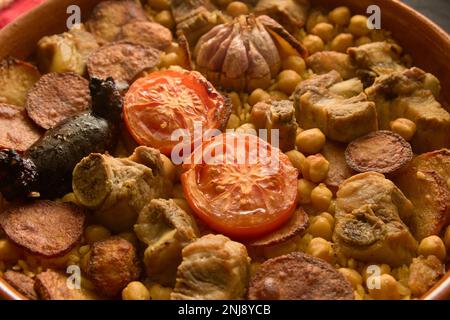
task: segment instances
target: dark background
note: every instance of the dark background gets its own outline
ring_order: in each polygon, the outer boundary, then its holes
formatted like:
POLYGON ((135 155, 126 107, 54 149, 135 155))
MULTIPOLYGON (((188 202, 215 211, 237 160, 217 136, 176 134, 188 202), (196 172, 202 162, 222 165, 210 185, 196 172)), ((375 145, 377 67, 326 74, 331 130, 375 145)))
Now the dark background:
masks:
POLYGON ((450 34, 450 0, 403 0, 403 2, 413 7, 442 27, 445 30, 450 34))

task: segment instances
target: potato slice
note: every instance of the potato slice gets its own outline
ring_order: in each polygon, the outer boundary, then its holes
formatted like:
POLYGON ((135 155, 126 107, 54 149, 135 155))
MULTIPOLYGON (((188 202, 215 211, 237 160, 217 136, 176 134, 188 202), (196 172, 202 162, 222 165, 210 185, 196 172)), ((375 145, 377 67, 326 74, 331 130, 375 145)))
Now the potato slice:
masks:
POLYGON ((24 106, 27 92, 39 79, 41 75, 36 67, 26 62, 12 58, 7 58, 0 63, 0 103, 5 103, 20 106, 24 106))

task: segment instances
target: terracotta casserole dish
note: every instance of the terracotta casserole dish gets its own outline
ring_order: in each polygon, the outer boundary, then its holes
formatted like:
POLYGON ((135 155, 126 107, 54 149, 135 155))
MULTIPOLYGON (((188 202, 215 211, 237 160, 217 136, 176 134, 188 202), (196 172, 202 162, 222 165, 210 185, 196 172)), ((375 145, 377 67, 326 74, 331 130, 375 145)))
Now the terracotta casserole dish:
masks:
MULTIPOLYGON (((328 7, 347 6, 355 13, 366 14, 366 8, 370 5, 377 5, 381 8, 382 20, 382 28, 392 32, 393 38, 397 40, 407 53, 413 57, 415 65, 435 75, 440 81, 443 89, 450 88, 450 38, 448 34, 428 19, 400 1, 391 0, 311 0, 312 5, 316 6, 321 5, 328 7)), ((8 56, 23 58, 29 57, 34 51, 38 40, 45 36, 60 33, 66 31, 67 7, 71 5, 77 5, 81 8, 82 20, 87 19, 93 7, 103 0, 49 0, 19 19, 10 24, 0 32, 0 61, 8 56)), ((429 300, 439 300, 450 299, 450 271, 430 290, 421 298, 429 300)), ((0 297, 12 300, 20 300, 27 299, 0 278, 0 297)), ((450 90, 442 90, 441 101, 448 111, 450 104, 450 90)))

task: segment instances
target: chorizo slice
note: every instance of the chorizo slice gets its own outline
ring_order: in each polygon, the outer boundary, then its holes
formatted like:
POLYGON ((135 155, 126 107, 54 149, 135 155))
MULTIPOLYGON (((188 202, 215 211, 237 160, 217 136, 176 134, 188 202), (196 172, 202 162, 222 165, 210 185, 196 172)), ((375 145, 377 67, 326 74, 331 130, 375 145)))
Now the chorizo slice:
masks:
POLYGON ((253 300, 350 300, 354 299, 352 287, 350 283, 333 266, 321 259, 299 252, 289 254, 270 259, 263 263, 251 280, 248 292, 248 299, 253 300))
POLYGON ((75 246, 82 234, 85 221, 85 212, 80 208, 74 205, 49 201, 38 201, 16 206, 5 211, 0 214, 0 225, 8 237, 17 245, 24 248, 31 253, 46 257, 53 257, 60 256, 66 253, 75 246))
POLYGON ((91 280, 99 292, 108 297, 116 297, 125 288, 127 284, 138 279, 140 274, 141 269, 138 260, 136 250, 132 243, 120 237, 114 237, 94 243, 88 255, 87 261, 82 267, 91 280))
POLYGON ((292 216, 289 221, 280 228, 269 234, 261 238, 256 239, 250 242, 246 243, 247 246, 254 247, 264 247, 274 245, 288 240, 300 234, 305 231, 309 224, 308 219, 308 215, 302 208, 298 208, 300 209, 295 210, 292 216))
POLYGON ((7 270, 3 275, 3 279, 7 282, 20 293, 26 297, 31 300, 37 300, 38 298, 37 294, 34 288, 35 281, 30 277, 22 273, 10 270, 7 270))
POLYGON ((0 149, 13 149, 20 152, 24 152, 40 138, 42 134, 41 130, 35 125, 27 115, 24 109, 20 107, 12 105, 0 103, 0 149))
POLYGON ((391 131, 382 130, 375 131, 357 139, 350 143, 347 147, 345 154, 346 161, 349 167, 355 171, 360 172, 367 172, 371 171, 383 174, 392 174, 404 167, 412 160, 413 154, 411 145, 399 135, 391 131))
POLYGON ((120 87, 127 87, 135 78, 141 72, 154 68, 159 64, 160 58, 160 51, 152 48, 148 48, 141 45, 127 42, 119 42, 106 45, 95 51, 89 56, 87 64, 88 72, 91 78, 96 77, 101 79, 105 79, 111 76, 120 87))
POLYGON ((149 47, 164 51, 166 49, 171 46, 173 38, 170 30, 163 26, 157 23, 146 21, 135 21, 137 22, 130 23, 124 26, 122 30, 122 39, 129 42, 139 44, 145 47, 149 47))
POLYGON ((48 300, 92 300, 96 299, 96 295, 84 289, 70 288, 68 284, 69 284, 68 277, 61 273, 53 270, 48 270, 38 274, 35 279, 34 289, 38 294, 41 299, 48 300))
POLYGON ((28 93, 25 105, 28 114, 33 121, 44 129, 48 129, 52 128, 59 123, 88 109, 91 104, 91 98, 89 90, 89 84, 87 80, 75 73, 67 72, 65 73, 50 73, 45 75, 32 87, 28 93))

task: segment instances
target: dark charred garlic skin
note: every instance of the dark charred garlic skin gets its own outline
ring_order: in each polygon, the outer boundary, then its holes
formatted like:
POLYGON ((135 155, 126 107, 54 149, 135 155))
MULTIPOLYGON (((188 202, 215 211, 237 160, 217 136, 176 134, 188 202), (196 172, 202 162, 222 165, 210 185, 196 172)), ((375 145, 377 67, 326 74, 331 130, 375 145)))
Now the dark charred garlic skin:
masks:
POLYGON ((270 84, 273 77, 281 70, 281 58, 284 53, 281 48, 285 46, 290 54, 306 55, 306 51, 298 41, 279 24, 268 16, 259 16, 249 15, 239 17, 230 23, 218 25, 202 36, 196 45, 193 56, 198 69, 204 74, 216 85, 220 85, 226 89, 243 90, 251 91, 257 88, 267 88, 270 84))
POLYGON ((122 109, 122 100, 112 78, 104 80, 93 78, 90 84, 90 88, 92 99, 92 110, 75 116, 66 120, 46 132, 44 136, 29 148, 22 156, 11 150, 0 150, 0 191, 7 200, 12 200, 16 198, 24 198, 35 192, 44 198, 54 198, 62 196, 71 191, 72 172, 77 163, 84 157, 94 152, 102 153, 113 148, 119 134, 122 109))

